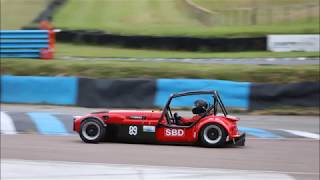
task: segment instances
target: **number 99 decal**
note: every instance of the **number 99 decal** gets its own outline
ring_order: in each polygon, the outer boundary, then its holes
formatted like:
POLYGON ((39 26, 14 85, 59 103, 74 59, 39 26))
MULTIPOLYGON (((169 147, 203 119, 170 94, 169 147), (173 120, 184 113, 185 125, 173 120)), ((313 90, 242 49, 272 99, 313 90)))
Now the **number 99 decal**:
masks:
POLYGON ((137 126, 129 126, 129 133, 128 131, 129 135, 134 136, 136 136, 138 132, 138 130, 137 126))

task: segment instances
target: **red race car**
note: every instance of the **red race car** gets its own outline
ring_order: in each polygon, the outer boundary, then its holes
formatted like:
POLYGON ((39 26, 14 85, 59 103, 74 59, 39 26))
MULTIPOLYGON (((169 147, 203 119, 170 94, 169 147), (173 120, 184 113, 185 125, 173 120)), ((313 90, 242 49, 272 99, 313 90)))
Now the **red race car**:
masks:
POLYGON ((239 118, 229 116, 225 108, 217 91, 193 91, 191 92, 184 92, 171 95, 162 111, 144 110, 113 110, 102 112, 95 112, 88 115, 74 118, 73 128, 80 136, 83 141, 87 143, 97 143, 101 141, 110 141, 136 143, 188 143, 199 144, 208 147, 220 147, 229 144, 244 146, 245 142, 245 134, 240 134, 237 127, 237 122, 239 118), (189 96, 194 96, 196 95, 212 97, 212 104, 208 103, 204 99, 199 99, 195 101, 192 109, 193 117, 189 118, 179 116, 177 112, 174 113, 170 106, 174 99, 189 96))

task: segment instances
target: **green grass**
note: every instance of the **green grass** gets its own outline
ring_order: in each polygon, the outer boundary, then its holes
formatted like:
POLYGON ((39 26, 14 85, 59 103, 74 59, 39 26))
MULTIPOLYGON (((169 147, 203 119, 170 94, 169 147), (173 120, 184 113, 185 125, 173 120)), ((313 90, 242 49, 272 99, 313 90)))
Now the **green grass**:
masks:
POLYGON ((200 52, 180 51, 158 50, 147 50, 143 49, 139 50, 135 49, 130 49, 115 47, 90 46, 84 45, 77 45, 62 43, 57 43, 56 57, 63 56, 75 56, 98 57, 137 57, 148 58, 152 57, 159 58, 244 58, 271 57, 269 58, 276 57, 318 57, 320 56, 319 52, 270 52, 266 51, 256 52, 200 52))
MULTIPOLYGON (((318 24, 319 16, 309 19, 301 19, 288 22, 286 21, 279 23, 260 25, 240 25, 216 27, 212 25, 205 24, 195 17, 191 15, 189 10, 185 6, 182 0, 140 0, 136 1, 128 0, 69 0, 67 4, 54 16, 54 23, 57 27, 75 29, 97 29, 118 34, 141 35, 174 36, 194 36, 198 37, 233 36, 258 36, 272 33, 275 34, 316 33, 320 32, 318 24)), ((221 0, 220 3, 226 2, 221 0)))
MULTIPOLYGON (((265 25, 257 25, 253 26, 247 25, 238 25, 217 27, 205 24, 198 19, 191 15, 189 10, 185 6, 182 0, 89 0, 69 0, 67 4, 55 15, 54 24, 59 27, 75 29, 97 29, 118 34, 144 35, 173 36, 186 36, 207 37, 224 36, 228 37, 235 36, 258 36, 273 33, 281 34, 310 33, 319 33, 319 16, 310 19, 298 18, 297 20, 265 25)), ((30 23, 46 6, 49 0, 1 0, 1 29, 18 29, 30 23)), ((215 7, 222 9, 247 6, 253 4, 248 0, 192 0, 204 6, 216 10, 215 7)), ((295 3, 315 2, 317 0, 258 0, 264 5, 267 3, 274 5, 285 5, 295 3)), ((318 10, 312 13, 320 12, 318 10)))
POLYGON ((48 0, 1 0, 0 3, 1 21, 1 29, 19 29, 23 26, 28 25, 46 6, 48 2, 48 0))
POLYGON ((51 60, 51 61, 27 59, 1 59, 1 74, 26 75, 60 76, 76 76, 83 77, 106 78, 193 78, 216 79, 239 81, 258 82, 267 82, 280 83, 306 81, 314 81, 319 80, 319 67, 314 65, 287 66, 265 65, 228 65, 206 64, 175 63, 153 62, 139 62, 117 61, 81 61, 51 60))

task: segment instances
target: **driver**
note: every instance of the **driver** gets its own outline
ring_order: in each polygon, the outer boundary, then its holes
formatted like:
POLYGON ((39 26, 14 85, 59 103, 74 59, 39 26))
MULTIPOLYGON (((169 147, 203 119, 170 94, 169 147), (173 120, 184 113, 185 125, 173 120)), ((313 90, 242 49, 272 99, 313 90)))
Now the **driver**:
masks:
POLYGON ((207 110, 208 108, 208 104, 205 100, 201 99, 197 99, 199 100, 194 101, 194 104, 192 109, 192 113, 196 115, 191 118, 184 118, 180 116, 176 113, 174 113, 174 117, 177 125, 186 125, 190 124, 201 117, 207 110))
POLYGON ((208 107, 208 103, 204 100, 203 99, 199 99, 195 101, 194 104, 192 111, 192 113, 200 116, 207 111, 208 107))

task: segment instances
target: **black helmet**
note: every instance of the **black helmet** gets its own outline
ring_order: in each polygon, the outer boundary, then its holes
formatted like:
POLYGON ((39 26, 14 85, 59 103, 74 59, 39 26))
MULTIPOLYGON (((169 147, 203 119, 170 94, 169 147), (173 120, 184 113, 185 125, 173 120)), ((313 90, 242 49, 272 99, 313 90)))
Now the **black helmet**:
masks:
POLYGON ((200 114, 206 112, 207 108, 208 108, 208 104, 205 100, 199 99, 195 101, 194 104, 192 111, 193 114, 200 114))

